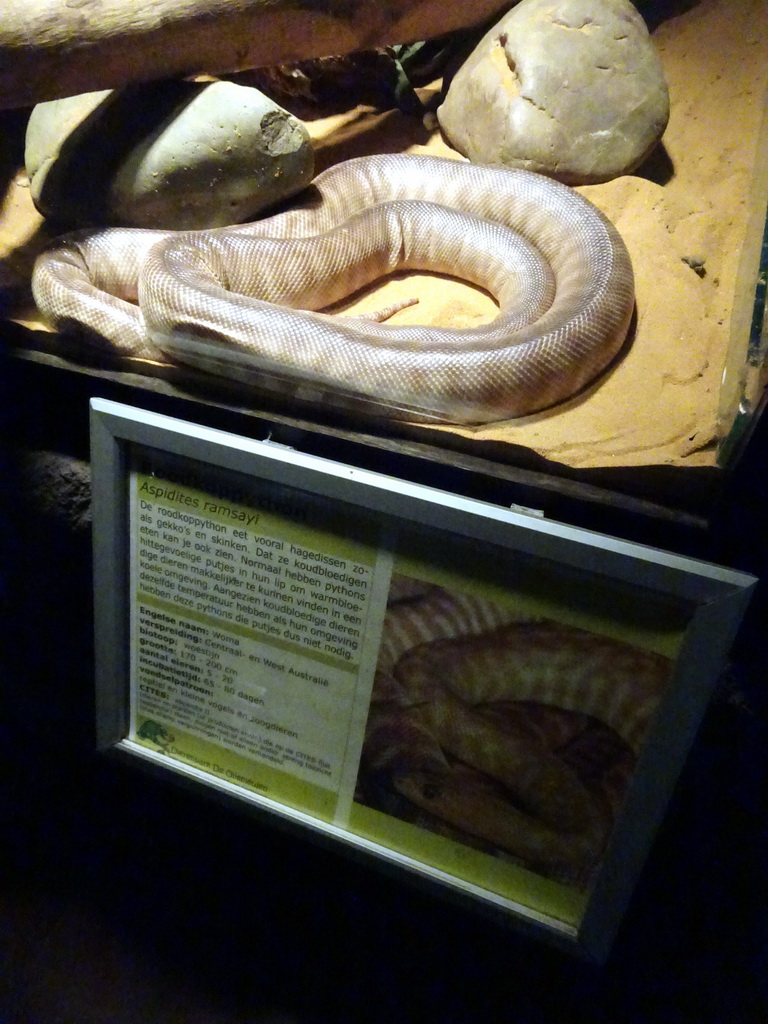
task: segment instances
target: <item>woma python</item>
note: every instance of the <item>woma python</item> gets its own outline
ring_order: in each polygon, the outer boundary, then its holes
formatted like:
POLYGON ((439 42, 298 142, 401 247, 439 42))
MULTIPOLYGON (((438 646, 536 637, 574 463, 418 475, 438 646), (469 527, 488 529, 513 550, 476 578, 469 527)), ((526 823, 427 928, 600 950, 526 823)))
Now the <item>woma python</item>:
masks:
POLYGON ((394 418, 479 424, 529 414, 571 397, 605 369, 623 345, 635 303, 630 256, 614 226, 586 199, 568 187, 536 174, 428 156, 395 154, 356 158, 323 171, 293 209, 251 224, 194 232, 109 228, 74 233, 55 242, 37 259, 32 288, 40 311, 58 330, 79 332, 92 345, 130 356, 180 362, 223 376, 290 393, 303 400, 331 403, 394 418), (370 322, 317 312, 386 274, 407 268, 447 273, 485 288, 499 301, 500 313, 492 322, 464 329, 370 322))
POLYGON ((505 852, 525 865, 566 880, 583 882, 599 860, 626 788, 627 781, 669 676, 670 663, 665 657, 601 635, 549 620, 522 620, 504 605, 434 587, 420 598, 395 603, 389 609, 363 753, 363 791, 367 780, 380 795, 383 786, 438 823, 445 823, 485 847, 505 852))

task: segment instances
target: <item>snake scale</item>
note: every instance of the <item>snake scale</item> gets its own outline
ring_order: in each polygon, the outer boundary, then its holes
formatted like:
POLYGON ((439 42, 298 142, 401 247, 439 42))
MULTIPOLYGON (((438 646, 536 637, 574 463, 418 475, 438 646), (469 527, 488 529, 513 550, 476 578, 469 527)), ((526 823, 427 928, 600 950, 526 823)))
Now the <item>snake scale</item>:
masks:
POLYGON ((532 173, 422 155, 387 154, 348 160, 322 172, 293 208, 251 224, 193 232, 108 228, 79 231, 55 241, 37 258, 32 289, 40 312, 61 332, 75 332, 89 344, 125 355, 174 361, 317 403, 330 403, 386 417, 430 422, 483 423, 529 414, 569 398, 597 377, 618 353, 626 336, 634 305, 633 275, 629 255, 615 227, 587 199, 564 185, 532 173), (406 326, 330 315, 321 310, 387 274, 409 269, 451 274, 488 290, 501 309, 492 322, 473 327, 406 326))

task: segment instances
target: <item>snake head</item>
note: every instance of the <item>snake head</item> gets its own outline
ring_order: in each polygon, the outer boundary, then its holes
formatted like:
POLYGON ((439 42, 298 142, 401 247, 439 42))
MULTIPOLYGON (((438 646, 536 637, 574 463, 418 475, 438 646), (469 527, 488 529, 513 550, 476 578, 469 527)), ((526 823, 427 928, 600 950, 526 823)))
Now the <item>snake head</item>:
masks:
POLYGON ((428 807, 430 802, 437 801, 442 797, 449 782, 449 773, 445 771, 423 770, 394 775, 392 782, 394 788, 402 795, 423 807, 428 807))

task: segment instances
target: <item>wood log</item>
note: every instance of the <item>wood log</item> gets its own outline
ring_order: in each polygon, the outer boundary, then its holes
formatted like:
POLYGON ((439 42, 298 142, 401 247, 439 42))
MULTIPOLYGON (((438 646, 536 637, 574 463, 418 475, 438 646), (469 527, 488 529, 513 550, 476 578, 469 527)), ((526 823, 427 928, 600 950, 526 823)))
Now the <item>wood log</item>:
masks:
POLYGON ((509 0, 319 0, 4 0, 0 29, 0 109, 28 106, 43 100, 160 78, 223 73, 312 57, 340 54, 378 46, 411 42, 478 25, 512 4, 509 0))

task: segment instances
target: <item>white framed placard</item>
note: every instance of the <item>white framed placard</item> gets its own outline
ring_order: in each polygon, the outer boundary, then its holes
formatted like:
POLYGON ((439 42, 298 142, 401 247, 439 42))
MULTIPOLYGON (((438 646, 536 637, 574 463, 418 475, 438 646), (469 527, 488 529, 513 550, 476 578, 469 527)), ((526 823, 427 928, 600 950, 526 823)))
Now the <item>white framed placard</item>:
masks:
POLYGON ((752 576, 487 503, 109 401, 91 400, 97 733, 99 748, 206 789, 296 831, 297 839, 322 839, 600 961, 606 956, 755 583, 752 576))

